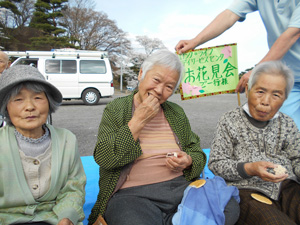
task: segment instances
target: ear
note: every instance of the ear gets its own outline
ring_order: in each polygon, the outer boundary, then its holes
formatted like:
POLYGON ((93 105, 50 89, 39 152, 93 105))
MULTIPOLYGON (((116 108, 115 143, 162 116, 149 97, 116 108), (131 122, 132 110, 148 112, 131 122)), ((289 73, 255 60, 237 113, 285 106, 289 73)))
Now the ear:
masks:
POLYGON ((138 81, 141 81, 142 79, 142 72, 143 74, 142 69, 140 69, 138 77, 138 81))
POLYGON ((245 87, 245 92, 247 99, 248 97, 248 82, 245 87))

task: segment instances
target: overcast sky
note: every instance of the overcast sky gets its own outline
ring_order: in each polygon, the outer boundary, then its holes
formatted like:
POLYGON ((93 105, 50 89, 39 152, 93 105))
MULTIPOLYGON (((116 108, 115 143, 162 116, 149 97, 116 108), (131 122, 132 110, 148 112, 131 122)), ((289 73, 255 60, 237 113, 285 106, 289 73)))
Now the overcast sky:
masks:
MULTIPOLYGON (((150 0, 146 1, 140 0, 96 0, 97 6, 95 10, 105 12, 109 18, 116 21, 118 27, 128 34, 128 38, 140 35, 146 35, 152 38, 159 38, 169 50, 173 51, 176 44, 182 39, 191 39, 196 35, 218 15, 222 11, 231 3, 231 1, 221 0, 150 0)), ((200 47, 209 47, 226 44, 237 43, 238 49, 238 57, 239 71, 242 71, 253 66, 267 53, 268 49, 265 30, 257 12, 248 15, 245 21, 241 23, 237 22, 232 28, 215 39, 208 42, 200 47)))

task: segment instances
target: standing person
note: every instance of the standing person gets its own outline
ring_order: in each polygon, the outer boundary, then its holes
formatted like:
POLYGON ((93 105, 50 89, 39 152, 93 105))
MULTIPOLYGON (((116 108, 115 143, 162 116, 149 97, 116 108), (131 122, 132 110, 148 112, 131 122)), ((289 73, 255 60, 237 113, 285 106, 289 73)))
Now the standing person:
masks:
POLYGON ((291 70, 279 61, 269 61, 260 64, 255 67, 246 86, 247 103, 242 106, 224 114, 220 119, 218 123, 216 132, 212 143, 208 166, 211 171, 217 176, 223 177, 228 185, 233 185, 239 188, 240 200, 240 215, 237 225, 258 225, 279 225, 286 224, 293 225, 300 224, 300 133, 294 121, 288 116, 278 111, 292 89, 294 81, 291 70))
MULTIPOLYGON (((196 47, 220 35, 232 26, 238 21, 244 21, 247 14, 255 11, 259 11, 262 20, 266 28, 268 44, 270 49, 263 59, 258 62, 258 64, 266 61, 281 60, 292 69, 295 79, 295 84, 288 98, 284 103, 280 111, 285 113, 293 118, 299 129, 300 127, 300 43, 300 0, 235 0, 229 7, 221 13, 202 31, 194 38, 190 40, 182 40, 177 44, 175 48, 178 53, 183 53, 196 47)), ((238 92, 243 92, 252 71, 250 71, 243 75, 238 84, 235 91, 238 92)))
POLYGON ((0 78, 0 113, 5 116, 7 125, 0 129, 0 224, 11 225, 81 225, 84 218, 83 206, 85 198, 85 188, 86 178, 79 154, 75 135, 66 129, 56 128, 46 123, 48 115, 57 109, 62 100, 62 96, 59 90, 44 79, 43 75, 35 68, 28 66, 13 66, 5 71, 0 78))
POLYGON ((1 51, 0 52, 0 77, 1 75, 5 69, 8 69, 10 67, 11 63, 9 60, 9 58, 6 53, 5 53, 1 51))

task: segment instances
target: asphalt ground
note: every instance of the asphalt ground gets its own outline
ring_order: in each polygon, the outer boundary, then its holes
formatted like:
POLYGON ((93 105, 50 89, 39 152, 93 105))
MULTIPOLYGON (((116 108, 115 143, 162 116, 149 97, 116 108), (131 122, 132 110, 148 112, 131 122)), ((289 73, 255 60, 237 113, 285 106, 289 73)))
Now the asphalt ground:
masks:
MULTIPOLYGON (((118 97, 129 95, 127 93, 116 90, 114 96, 110 98, 102 98, 97 105, 91 106, 84 105, 84 103, 80 100, 63 101, 62 105, 59 108, 52 116, 52 124, 57 127, 62 127, 68 129, 74 133, 77 137, 80 155, 83 156, 89 156, 93 154, 93 152, 97 138, 97 134, 103 111, 107 104, 118 97)), ((200 142, 202 148, 210 148, 210 146, 218 120, 222 114, 234 108, 238 107, 238 99, 237 94, 233 93, 234 94, 225 94, 199 98, 190 100, 181 100, 180 94, 175 94, 169 98, 169 100, 178 104, 183 107, 191 125, 192 130, 200 137, 201 143, 200 142)), ((246 100, 245 94, 240 94, 240 99, 242 105, 246 100)))

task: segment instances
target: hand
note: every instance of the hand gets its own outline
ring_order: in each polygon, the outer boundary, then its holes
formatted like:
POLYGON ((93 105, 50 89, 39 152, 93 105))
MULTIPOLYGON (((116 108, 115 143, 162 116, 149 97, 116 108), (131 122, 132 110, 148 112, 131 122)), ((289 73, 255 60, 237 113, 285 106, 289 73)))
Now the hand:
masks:
POLYGON ((177 157, 173 156, 166 159, 166 166, 170 169, 175 172, 180 172, 192 165, 192 158, 186 153, 181 151, 179 152, 175 152, 177 153, 177 157))
POLYGON ((192 39, 190 40, 183 40, 179 41, 175 48, 175 49, 179 55, 180 54, 181 54, 193 49, 196 47, 197 47, 197 42, 192 39))
POLYGON ((160 105, 158 99, 154 96, 150 94, 149 94, 145 100, 136 108, 133 117, 133 119, 138 120, 139 123, 147 124, 150 120, 154 118, 159 111, 160 107, 160 105))
POLYGON ((246 85, 248 82, 250 76, 252 72, 252 70, 249 71, 243 75, 239 81, 239 82, 235 90, 235 92, 240 92, 240 93, 244 92, 246 85))
POLYGON ((73 225, 73 223, 71 222, 72 221, 66 218, 65 218, 61 220, 60 220, 57 225, 73 225))
POLYGON ((275 175, 271 173, 267 172, 268 168, 273 168, 273 169, 278 165, 276 165, 273 163, 265 161, 257 161, 259 162, 247 163, 244 166, 244 168, 248 175, 253 176, 257 176, 261 178, 261 179, 265 181, 277 183, 282 181, 286 179, 288 176, 288 174, 279 175, 275 175))
POLYGON ((134 114, 132 118, 129 122, 128 125, 131 132, 133 136, 134 140, 137 140, 141 131, 146 124, 159 112, 160 106, 158 99, 154 96, 150 94, 151 95, 148 95, 146 99, 135 109, 134 114))

